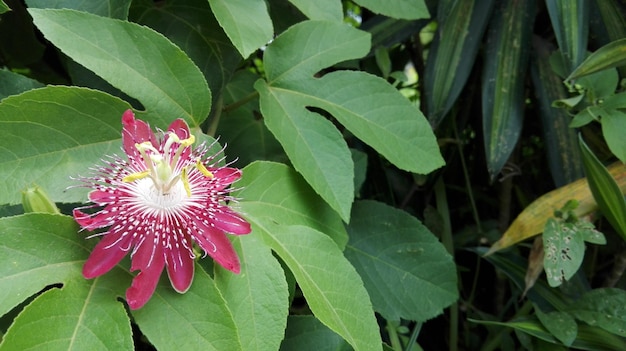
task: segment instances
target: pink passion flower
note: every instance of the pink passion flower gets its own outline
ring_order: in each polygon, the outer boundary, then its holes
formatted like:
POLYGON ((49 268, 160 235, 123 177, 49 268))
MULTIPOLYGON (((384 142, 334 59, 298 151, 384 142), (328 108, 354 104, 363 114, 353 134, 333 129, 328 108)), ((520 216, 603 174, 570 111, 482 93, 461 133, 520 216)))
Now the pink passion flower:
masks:
POLYGON ((89 280, 109 272, 129 251, 131 256, 131 271, 141 271, 134 278, 126 293, 126 299, 131 309, 141 308, 152 296, 164 267, 167 271, 172 287, 180 293, 186 292, 190 286, 194 275, 194 242, 218 263, 232 272, 239 273, 240 266, 238 257, 225 233, 246 234, 251 231, 250 225, 230 208, 226 204, 235 200, 230 195, 230 185, 241 177, 241 170, 216 164, 223 159, 216 159, 222 152, 206 157, 207 148, 204 144, 192 150, 195 137, 191 135, 187 124, 181 119, 175 120, 163 134, 157 138, 146 122, 135 119, 133 111, 127 110, 122 117, 122 141, 127 160, 114 156, 104 161, 104 165, 93 168, 93 176, 80 178, 92 190, 89 194, 90 205, 75 209, 72 214, 81 227, 89 231, 107 228, 96 236, 103 236, 83 266, 83 276, 89 280))

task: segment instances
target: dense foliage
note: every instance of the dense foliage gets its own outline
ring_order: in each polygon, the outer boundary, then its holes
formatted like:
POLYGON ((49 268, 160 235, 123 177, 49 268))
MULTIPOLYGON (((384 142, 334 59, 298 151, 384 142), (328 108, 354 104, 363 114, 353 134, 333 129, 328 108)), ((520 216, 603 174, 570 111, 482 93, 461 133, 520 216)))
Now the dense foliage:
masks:
POLYGON ((618 0, 443 0, 439 1, 303 0, 123 0, 89 1, 2 0, 0 4, 0 225, 0 350, 46 349, 51 350, 426 350, 626 349, 626 245, 626 168, 626 97, 624 89, 626 54, 626 7, 618 0), (87 202, 89 189, 77 182, 97 163, 125 156, 122 150, 122 114, 129 109, 159 131, 183 118, 197 142, 212 146, 208 153, 226 153, 216 158, 215 167, 240 168, 243 174, 220 204, 232 206, 252 226, 250 235, 229 236, 241 262, 239 274, 213 263, 211 256, 196 259, 192 286, 184 293, 175 292, 164 273, 151 299, 142 308, 130 309, 124 294, 137 274, 128 257, 102 276, 86 280, 80 271, 99 239, 96 233, 80 229, 71 211, 87 202))

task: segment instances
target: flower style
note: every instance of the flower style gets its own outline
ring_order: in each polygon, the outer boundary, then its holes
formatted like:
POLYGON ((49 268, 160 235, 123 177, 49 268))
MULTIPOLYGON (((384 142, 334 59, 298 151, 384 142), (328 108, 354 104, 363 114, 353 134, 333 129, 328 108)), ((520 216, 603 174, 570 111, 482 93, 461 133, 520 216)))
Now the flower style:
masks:
POLYGON ((89 280, 110 271, 129 251, 131 255, 131 271, 139 270, 126 292, 126 299, 131 309, 137 309, 143 306, 152 296, 164 267, 166 267, 170 282, 176 291, 183 293, 190 287, 194 273, 194 242, 223 267, 236 273, 241 270, 238 257, 225 233, 246 234, 251 231, 250 225, 230 208, 225 203, 236 200, 229 196, 229 186, 241 177, 241 170, 216 164, 223 159, 215 159, 223 152, 204 158, 207 148, 204 144, 192 150, 191 146, 195 140, 186 123, 180 119, 173 122, 162 136, 157 137, 146 122, 136 119, 132 111, 128 110, 122 116, 123 129, 122 133, 123 149, 127 155, 127 160, 114 156, 104 161, 104 165, 93 168, 94 175, 80 179, 92 190, 88 196, 92 204, 73 210, 74 219, 86 230, 107 228, 103 233, 95 234, 103 236, 83 267, 83 276, 89 280), (88 213, 83 210, 96 208, 95 213, 88 213))

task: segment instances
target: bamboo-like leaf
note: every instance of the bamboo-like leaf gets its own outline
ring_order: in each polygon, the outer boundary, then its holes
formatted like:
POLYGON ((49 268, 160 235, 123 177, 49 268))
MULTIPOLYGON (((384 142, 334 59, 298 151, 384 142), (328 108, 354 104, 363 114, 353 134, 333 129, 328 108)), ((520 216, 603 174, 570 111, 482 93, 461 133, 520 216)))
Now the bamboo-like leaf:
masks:
POLYGON ((588 0, 546 0, 546 4, 559 47, 565 56, 568 73, 570 72, 582 62, 586 55, 588 32, 589 11, 588 0))
POLYGON ((571 80, 597 72, 606 69, 626 65, 626 38, 614 41, 602 47, 587 57, 570 75, 566 80, 571 80))
MULTIPOLYGON (((594 350, 622 350, 626 348, 626 342, 621 338, 613 334, 595 327, 582 324, 578 326, 578 334, 570 346, 575 349, 594 350)), ((498 325, 517 330, 553 344, 560 345, 560 342, 535 318, 521 318, 510 322, 481 321, 473 319, 469 319, 470 321, 482 324, 491 325, 498 325)))
POLYGON ((426 67, 424 81, 429 122, 436 127, 449 111, 462 90, 471 72, 475 57, 481 45, 481 41, 491 10, 493 0, 470 0, 466 1, 441 2, 437 18, 439 22, 439 29, 431 48, 426 67))
POLYGON ((549 43, 538 37, 533 37, 533 51, 531 69, 533 84, 539 104, 545 145, 547 150, 548 164, 554 183, 558 188, 583 177, 582 163, 575 129, 569 127, 572 117, 563 109, 552 106, 553 101, 566 98, 567 94, 561 78, 556 75, 552 69, 549 62, 550 52, 549 43))
POLYGON ((584 141, 580 137, 580 145, 583 157, 583 162, 588 179, 591 192, 601 211, 617 232, 626 240, 626 202, 623 195, 623 190, 607 170, 587 146, 584 141))
MULTIPOLYGON (((597 206, 587 182, 587 177, 574 182, 545 194, 534 201, 522 211, 500 239, 491 247, 487 253, 488 255, 531 237, 542 232, 545 224, 549 217, 553 217, 553 212, 558 209, 562 208, 565 203, 569 200, 575 199, 580 203, 574 212, 577 216, 581 216, 589 214, 595 210, 597 206)), ((608 172, 618 185, 617 194, 626 194, 626 167, 622 162, 618 162, 608 167, 608 172)))
POLYGON ((492 180, 496 177, 508 159, 514 148, 520 135, 524 110, 524 80, 529 51, 534 9, 534 1, 530 0, 517 1, 508 0, 499 2, 494 11, 493 21, 490 25, 487 43, 487 55, 485 66, 482 90, 483 131, 488 170, 492 180))

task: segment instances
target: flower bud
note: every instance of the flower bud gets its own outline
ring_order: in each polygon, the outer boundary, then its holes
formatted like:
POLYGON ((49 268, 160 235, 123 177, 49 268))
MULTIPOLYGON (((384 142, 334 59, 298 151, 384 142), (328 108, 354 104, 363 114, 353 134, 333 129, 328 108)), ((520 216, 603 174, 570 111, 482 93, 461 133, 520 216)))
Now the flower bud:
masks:
POLYGON ((53 201, 52 201, 41 187, 35 185, 26 189, 22 191, 22 203, 25 213, 37 212, 42 213, 48 213, 59 214, 60 212, 53 201))

